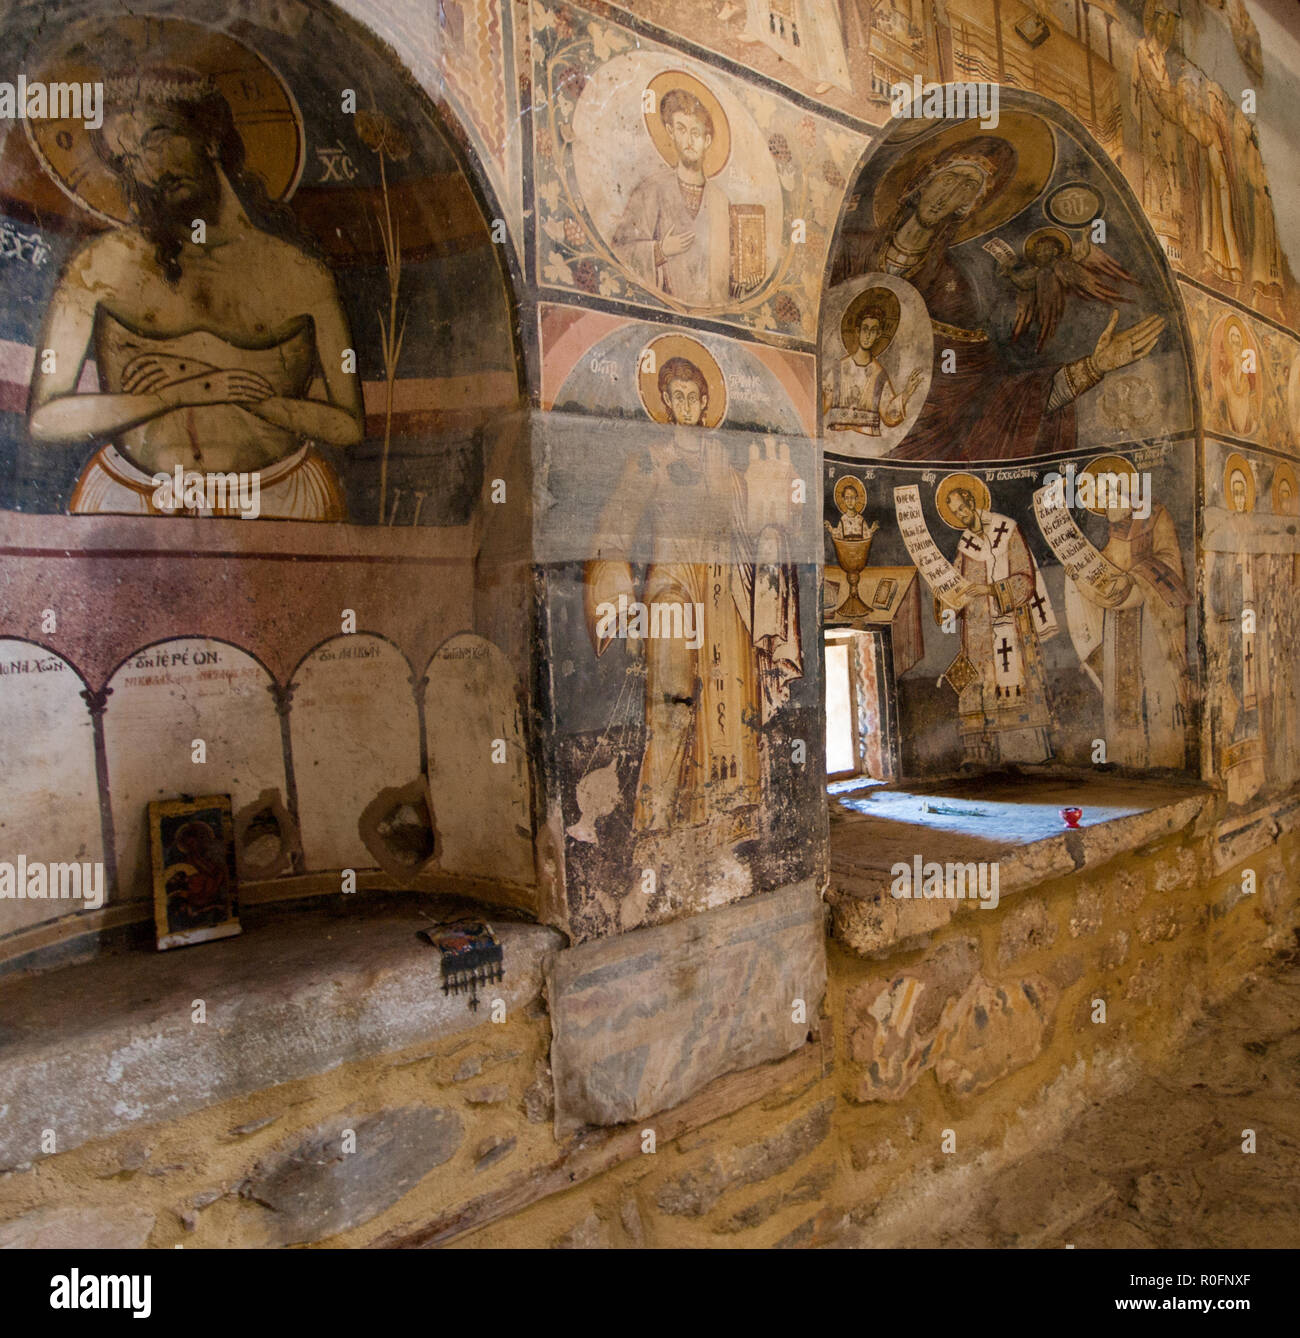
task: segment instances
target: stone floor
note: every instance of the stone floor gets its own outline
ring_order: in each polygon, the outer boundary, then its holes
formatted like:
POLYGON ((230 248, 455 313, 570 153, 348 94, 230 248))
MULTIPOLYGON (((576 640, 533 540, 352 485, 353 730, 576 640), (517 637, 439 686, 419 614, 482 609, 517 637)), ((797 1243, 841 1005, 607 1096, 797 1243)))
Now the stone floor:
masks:
MULTIPOLYGON (((1294 1248, 1300 1245, 1300 952, 1295 952, 1197 1023, 1168 1067, 1148 1074, 1116 1099, 1088 1107, 1060 1141, 1002 1169, 973 1194, 962 1192, 951 1213, 928 1212, 929 1222, 887 1242, 893 1247, 1004 1248, 1294 1248), (1243 1153, 1243 1130, 1255 1130, 1256 1152, 1243 1153)), ((854 1245, 876 1245, 869 1220, 855 1234, 854 1245)))

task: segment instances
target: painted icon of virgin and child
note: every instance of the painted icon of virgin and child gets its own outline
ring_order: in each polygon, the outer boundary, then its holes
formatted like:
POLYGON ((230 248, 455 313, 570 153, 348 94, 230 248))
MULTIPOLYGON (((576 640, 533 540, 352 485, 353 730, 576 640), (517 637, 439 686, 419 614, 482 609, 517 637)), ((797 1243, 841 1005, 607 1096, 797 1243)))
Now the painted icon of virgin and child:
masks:
MULTIPOLYGON (((1043 366, 1011 367, 988 329, 990 313, 953 250, 959 243, 994 230, 1039 198, 1051 178, 1055 156, 1051 130, 1041 119, 1026 113, 1008 113, 1001 123, 1007 137, 980 132, 977 122, 951 127, 927 139, 890 164, 862 194, 860 208, 847 219, 832 267, 832 284, 875 272, 896 276, 915 286, 927 307, 934 333, 934 367, 929 392, 913 426, 889 454, 895 458, 926 460, 994 460, 1070 450, 1076 446, 1075 402, 1111 372, 1148 356, 1158 343, 1166 319, 1154 313, 1121 330, 1114 311, 1090 354, 1059 365, 1045 358, 1043 366)), ((857 375, 875 403, 857 412, 877 413, 886 426, 904 398, 863 360, 857 375)))

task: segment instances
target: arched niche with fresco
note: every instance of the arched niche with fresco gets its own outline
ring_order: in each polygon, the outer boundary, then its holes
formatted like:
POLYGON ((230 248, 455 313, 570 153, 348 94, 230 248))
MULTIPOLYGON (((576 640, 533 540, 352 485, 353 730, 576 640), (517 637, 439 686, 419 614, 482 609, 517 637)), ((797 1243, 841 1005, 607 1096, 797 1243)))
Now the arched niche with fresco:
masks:
POLYGON ((143 17, 101 3, 62 6, 57 26, 40 5, 20 7, 6 19, 6 41, 31 79, 102 84, 102 125, 75 116, 9 123, 0 158, 0 227, 21 241, 6 267, 5 338, 20 349, 4 374, 15 381, 0 418, 0 509, 77 514, 232 514, 249 503, 222 497, 207 481, 226 471, 258 475, 258 517, 424 527, 466 524, 481 484, 483 424, 519 399, 511 311, 500 246, 454 138, 402 69, 355 25, 321 4, 248 6, 222 27, 179 16, 143 17), (159 493, 153 476, 179 468, 201 477, 205 486, 178 498, 159 493))
POLYGON ((1197 768, 1194 533, 1197 398, 1182 305, 1159 244, 1119 173, 1082 126, 1045 99, 1004 90, 997 124, 899 119, 868 154, 854 182, 832 252, 820 334, 820 413, 825 454, 826 620, 888 636, 898 697, 903 774, 920 775, 1022 766, 1114 764, 1135 771, 1188 771, 1197 768))
POLYGON ((425 672, 424 713, 428 743, 429 797, 440 841, 438 868, 445 873, 481 879, 498 877, 518 886, 534 883, 531 800, 527 743, 517 681, 503 653, 490 642, 471 633, 453 636, 436 651, 425 672))
POLYGON ((338 636, 311 651, 295 671, 290 689, 289 727, 305 868, 309 871, 375 868, 381 863, 366 843, 361 824, 370 804, 392 787, 415 786, 423 792, 421 724, 414 689, 415 677, 403 652, 384 638, 358 630, 355 634, 338 636))
MULTIPOLYGON (((49 644, 106 688, 107 819, 121 897, 142 896, 146 885, 145 803, 196 790, 192 740, 208 742, 204 789, 233 792, 241 882, 375 864, 358 824, 382 790, 417 783, 426 761, 407 652, 422 662, 457 628, 487 634, 529 682, 527 460, 519 424, 521 368, 504 218, 519 212, 476 117, 489 88, 465 98, 464 55, 447 47, 445 83, 432 81, 424 52, 386 46, 337 7, 315 0, 201 9, 161 0, 145 16, 99 0, 69 0, 50 23, 48 6, 21 0, 5 13, 6 49, 29 80, 102 88, 102 102, 82 113, 0 122, 0 522, 17 553, 5 560, 10 602, 0 633, 26 636, 51 604, 58 619, 49 644), (340 674, 316 647, 355 616, 385 652, 340 674), (512 509, 485 504, 495 478, 508 479, 512 509), (382 772, 365 751, 391 735, 382 772), (368 733, 354 738, 354 697, 368 733)), ((34 702, 16 734, 38 739, 45 709, 34 702)), ((99 839, 99 817, 77 825, 79 845, 99 839)), ((97 787, 93 750, 84 775, 97 787)))

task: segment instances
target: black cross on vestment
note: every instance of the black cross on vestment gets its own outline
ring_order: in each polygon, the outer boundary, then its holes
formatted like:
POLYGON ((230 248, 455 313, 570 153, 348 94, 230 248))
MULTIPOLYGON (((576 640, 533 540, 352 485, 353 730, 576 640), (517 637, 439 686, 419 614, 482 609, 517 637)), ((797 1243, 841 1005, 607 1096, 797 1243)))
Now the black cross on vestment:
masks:
POLYGON ((1004 673, 1008 670, 1011 651, 1012 647, 1004 635, 997 650, 997 654, 1002 658, 1002 666, 1004 673))
POLYGON ((1002 537, 1007 531, 1009 527, 1008 523, 1004 521, 998 526, 993 535, 993 542, 995 546, 1000 542, 1002 537))

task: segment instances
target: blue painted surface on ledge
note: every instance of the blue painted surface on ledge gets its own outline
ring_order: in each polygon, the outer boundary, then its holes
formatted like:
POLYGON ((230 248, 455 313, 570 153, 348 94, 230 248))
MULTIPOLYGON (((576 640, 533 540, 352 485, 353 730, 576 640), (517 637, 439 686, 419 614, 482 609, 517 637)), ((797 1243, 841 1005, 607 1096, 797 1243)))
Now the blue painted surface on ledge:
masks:
POLYGON ((1015 844, 1036 842, 1071 830, 1060 812, 1068 806, 1082 809, 1078 827, 1087 828, 1147 812, 1199 793, 1196 787, 1149 781, 1106 777, 1093 779, 1035 778, 1031 781, 981 778, 960 779, 943 786, 906 788, 886 787, 862 778, 838 782, 827 787, 832 809, 894 823, 1015 844))

